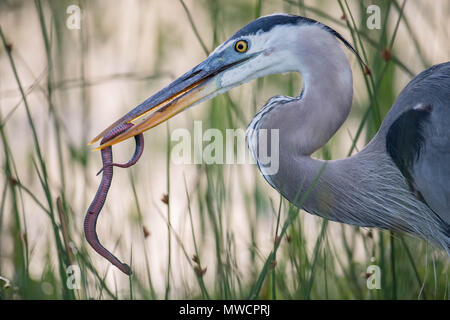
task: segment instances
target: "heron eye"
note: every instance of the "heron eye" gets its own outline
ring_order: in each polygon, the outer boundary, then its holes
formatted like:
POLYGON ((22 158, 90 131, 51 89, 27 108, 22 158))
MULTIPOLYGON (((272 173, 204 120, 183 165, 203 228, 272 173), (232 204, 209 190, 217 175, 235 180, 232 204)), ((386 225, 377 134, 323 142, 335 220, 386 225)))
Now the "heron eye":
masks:
POLYGON ((246 52, 248 48, 248 44, 247 41, 243 40, 240 40, 235 43, 235 50, 240 53, 242 53, 246 52))

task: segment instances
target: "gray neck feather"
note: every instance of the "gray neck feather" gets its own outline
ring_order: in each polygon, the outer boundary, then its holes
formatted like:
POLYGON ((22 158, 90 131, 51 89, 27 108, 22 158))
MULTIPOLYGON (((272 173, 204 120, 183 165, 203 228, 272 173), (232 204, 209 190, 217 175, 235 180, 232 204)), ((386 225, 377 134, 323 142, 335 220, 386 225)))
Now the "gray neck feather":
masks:
MULTIPOLYGON (((275 108, 260 121, 260 128, 273 129, 280 129, 280 163, 278 173, 269 177, 271 181, 291 202, 298 204, 306 191, 319 174, 325 162, 310 158, 312 153, 324 145, 335 133, 347 118, 351 108, 353 92, 352 73, 348 61, 336 38, 318 26, 303 27, 299 36, 299 42, 296 46, 299 68, 303 81, 303 91, 301 99, 296 99, 275 108)), ((303 207, 314 213, 324 215, 322 204, 323 189, 321 185, 326 181, 337 181, 342 173, 328 163, 319 182, 321 184, 310 190, 303 207)))
MULTIPOLYGON (((299 29, 298 42, 290 48, 296 52, 298 71, 302 74, 303 84, 303 90, 301 98, 290 98, 288 103, 278 104, 279 97, 272 98, 260 111, 249 126, 259 129, 279 129, 279 140, 280 160, 278 173, 267 177, 272 185, 278 189, 293 203, 301 185, 307 186, 314 180, 323 165, 323 161, 312 159, 310 155, 325 144, 330 139, 343 123, 350 112, 353 92, 352 73, 347 59, 336 38, 328 32, 317 26, 306 26, 299 29)), ((249 143, 250 149, 256 150, 257 145, 249 143)), ((313 191, 310 198, 317 192, 313 191)), ((297 197, 300 199, 302 194, 297 197)))

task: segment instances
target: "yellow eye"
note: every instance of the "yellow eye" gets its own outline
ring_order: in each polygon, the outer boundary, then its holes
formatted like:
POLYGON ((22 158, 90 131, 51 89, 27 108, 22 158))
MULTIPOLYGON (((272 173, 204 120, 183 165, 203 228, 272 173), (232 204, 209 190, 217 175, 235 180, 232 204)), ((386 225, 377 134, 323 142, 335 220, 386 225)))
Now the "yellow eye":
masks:
POLYGON ((235 43, 235 50, 240 53, 242 53, 246 52, 248 48, 248 44, 247 41, 243 40, 240 40, 235 43))

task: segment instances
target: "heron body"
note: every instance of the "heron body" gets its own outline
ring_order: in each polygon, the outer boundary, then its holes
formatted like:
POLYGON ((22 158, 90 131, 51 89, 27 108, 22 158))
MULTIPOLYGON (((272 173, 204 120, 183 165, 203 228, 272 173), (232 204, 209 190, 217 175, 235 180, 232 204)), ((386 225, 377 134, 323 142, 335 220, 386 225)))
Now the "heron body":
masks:
POLYGON ((352 72, 341 43, 358 55, 349 43, 336 31, 312 19, 284 14, 275 14, 259 18, 245 26, 210 54, 207 59, 139 105, 100 133, 91 143, 96 142, 119 126, 130 125, 123 132, 101 143, 100 150, 154 127, 187 108, 256 78, 275 73, 298 72, 302 74, 303 88, 299 97, 276 96, 270 99, 250 122, 247 132, 248 145, 265 179, 289 201, 311 213, 339 222, 360 226, 407 232, 431 241, 450 252, 450 62, 435 65, 415 77, 402 91, 382 123, 378 133, 363 150, 345 159, 327 161, 311 158, 312 153, 320 148, 336 133, 348 116, 352 105, 353 89, 352 72), (264 161, 259 154, 259 135, 263 128, 267 132, 279 130, 279 146, 267 145, 268 149, 279 149, 279 169, 274 173, 268 171, 264 161))
POLYGON ((278 129, 280 140, 280 163, 278 172, 273 175, 264 175, 264 166, 258 166, 268 182, 292 203, 302 206, 308 212, 339 222, 360 226, 405 231, 418 234, 439 244, 446 249, 450 246, 450 126, 450 62, 435 66, 425 71, 412 80, 400 95, 383 122, 377 135, 362 151, 351 157, 327 162, 311 158, 311 154, 325 144, 341 126, 350 112, 352 101, 352 73, 347 59, 334 35, 319 25, 315 24, 303 27, 287 26, 285 32, 296 34, 297 40, 291 51, 300 50, 295 55, 298 59, 297 67, 303 78, 303 91, 300 98, 278 96, 270 99, 250 123, 247 138, 254 157, 258 156, 258 129, 278 129), (315 187, 310 187, 323 168, 315 187), (298 28, 297 32, 289 32, 289 28, 298 28))

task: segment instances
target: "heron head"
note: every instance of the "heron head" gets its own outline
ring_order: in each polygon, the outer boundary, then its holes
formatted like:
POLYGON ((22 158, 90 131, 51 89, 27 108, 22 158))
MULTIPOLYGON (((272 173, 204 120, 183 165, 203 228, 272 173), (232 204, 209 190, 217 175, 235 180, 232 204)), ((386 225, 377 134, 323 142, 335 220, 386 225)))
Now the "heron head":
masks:
POLYGON ((131 128, 104 144, 100 145, 99 149, 109 146, 136 135, 161 123, 187 108, 216 96, 253 79, 275 73, 283 73, 293 71, 298 71, 298 61, 296 61, 297 30, 303 26, 317 24, 322 27, 329 28, 314 20, 297 16, 282 14, 276 14, 258 18, 241 29, 212 52, 204 61, 149 98, 107 128, 93 139, 90 144, 94 143, 99 140, 109 131, 119 125, 126 123, 134 124, 131 128))

